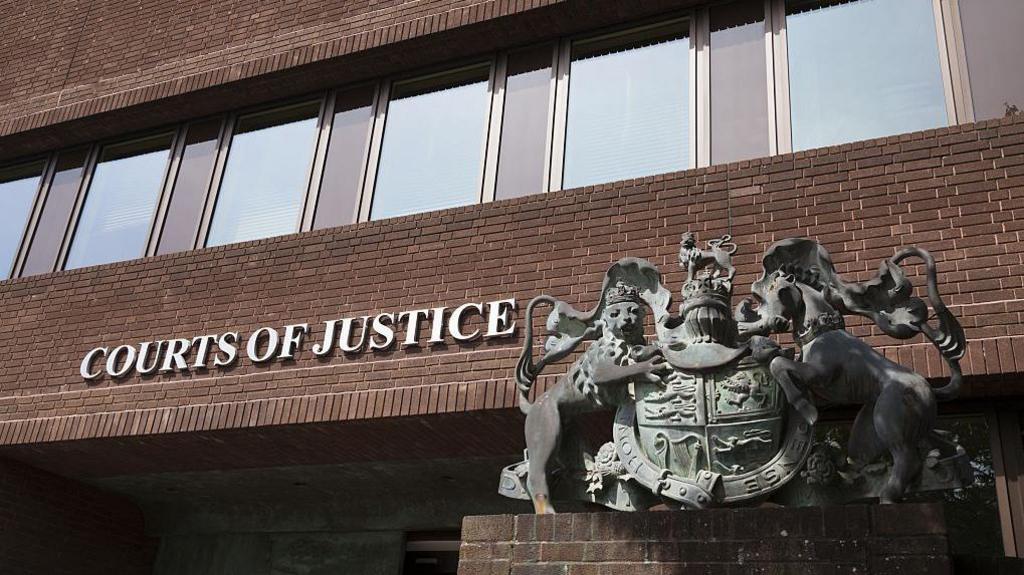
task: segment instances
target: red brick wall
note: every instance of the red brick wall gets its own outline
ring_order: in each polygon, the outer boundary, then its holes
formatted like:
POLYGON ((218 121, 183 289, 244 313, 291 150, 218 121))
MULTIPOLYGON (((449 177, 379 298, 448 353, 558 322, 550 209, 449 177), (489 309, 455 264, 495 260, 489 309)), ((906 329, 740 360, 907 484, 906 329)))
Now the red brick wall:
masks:
POLYGON ((144 536, 142 514, 132 503, 87 485, 60 477, 11 461, 0 459, 0 570, 6 575, 70 575, 149 574, 155 553, 155 541, 144 536))
MULTIPOLYGON (((968 397, 1020 396, 1018 379, 1024 368, 1024 265, 1024 120, 1006 119, 602 186, 543 195, 6 282, 0 292, 0 445, 50 441, 514 407, 513 369, 521 341, 510 339, 317 360, 307 347, 294 363, 257 367, 244 360, 231 371, 85 383, 78 374, 79 361, 91 347, 236 330, 248 334, 259 326, 321 321, 338 317, 511 297, 523 303, 545 292, 586 306, 592 305, 605 268, 625 254, 649 259, 661 267, 673 292, 682 280, 676 260, 680 232, 690 229, 708 239, 731 230, 737 242, 740 291, 756 278, 760 252, 773 241, 796 234, 819 238, 831 250, 840 272, 850 279, 868 279, 900 245, 915 244, 934 251, 945 295, 965 327, 972 346, 964 363, 968 397)), ((860 325, 853 327, 898 360, 934 378, 943 376, 936 353, 924 342, 895 343, 860 325)))
MULTIPOLYGON (((0 56, 5 73, 0 81, 0 135, 54 121, 113 109, 249 76, 271 72, 493 17, 500 3, 475 0, 353 0, 343 1, 311 0, 283 3, 242 0, 230 2, 185 1, 44 0, 7 7, 0 28, 6 32, 0 42, 0 56), (86 111, 83 104, 104 99, 86 111)), ((505 14, 528 8, 525 2, 510 7, 507 2, 500 8, 505 14)))
POLYGON ((935 575, 952 573, 946 524, 942 507, 936 504, 904 504, 881 506, 854 505, 830 507, 727 509, 640 513, 562 513, 555 515, 517 515, 467 516, 463 522, 459 575, 586 575, 607 574, 658 575, 722 575, 730 573, 832 573, 935 575))
POLYGON ((235 0, 231 2, 142 0, 41 0, 9 4, 0 13, 0 160, 148 128, 354 82, 441 65, 462 58, 486 55, 497 50, 688 7, 696 0, 649 0, 627 3, 616 0, 301 0, 286 2, 235 0))

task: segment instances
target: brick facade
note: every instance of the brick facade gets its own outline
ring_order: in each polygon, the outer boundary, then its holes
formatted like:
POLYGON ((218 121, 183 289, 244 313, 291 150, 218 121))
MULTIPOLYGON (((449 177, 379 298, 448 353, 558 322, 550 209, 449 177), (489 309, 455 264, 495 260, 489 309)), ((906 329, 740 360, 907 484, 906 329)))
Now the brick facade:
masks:
POLYGON ((0 571, 11 574, 84 575, 108 575, 114 573, 128 575, 150 574, 157 543, 144 535, 142 513, 134 504, 120 497, 103 492, 93 487, 10 461, 0 460, 0 571))
MULTIPOLYGON (((680 233, 695 230, 704 240, 730 232, 738 246, 737 302, 758 274, 758 255, 775 240, 800 234, 822 240, 846 279, 870 279, 881 261, 904 245, 919 245, 935 253, 946 300, 963 322, 971 346, 964 362, 967 400, 1020 399, 1024 358, 1024 116, 916 133, 782 156, 15 280, 0 283, 0 566, 14 573, 148 573, 154 550, 135 504, 74 480, 116 475, 404 459, 485 457, 522 450, 522 430, 512 375, 523 341, 517 337, 315 358, 310 347, 323 337, 323 320, 514 297, 522 310, 529 299, 544 292, 589 308, 607 266, 626 255, 648 258, 662 269, 673 292, 683 279, 676 260, 680 233), (306 322, 313 328, 296 360, 257 365, 243 359, 230 368, 87 382, 79 376, 79 361, 93 347, 237 331, 245 338, 257 328, 306 322)), ((421 72, 524 45, 671 13, 697 4, 696 0, 453 0, 158 2, 48 0, 20 4, 0 15, 0 162, 364 81, 421 72)), ((789 535, 761 540, 762 511, 716 511, 707 516, 729 544, 693 543, 685 557, 678 546, 639 542, 662 526, 683 537, 675 514, 642 514, 615 524, 634 533, 605 534, 611 514, 493 520, 500 530, 467 523, 466 570, 589 573, 587 543, 563 541, 563 528, 577 538, 577 524, 629 573, 643 560, 675 565, 702 553, 709 564, 738 542, 749 547, 751 561, 769 563, 781 548, 819 559, 858 557, 856 565, 884 573, 868 547, 908 552, 899 565, 945 568, 945 534, 905 519, 906 532, 884 533, 883 511, 852 507, 840 523, 816 510, 772 510, 769 516, 806 529, 807 545, 789 535), (528 529, 531 542, 508 544, 528 529)), ((938 381, 947 376, 936 352, 922 340, 896 343, 856 320, 850 327, 890 356, 938 381)), ((539 393, 560 373, 555 365, 538 382, 539 393)), ((583 424, 607 432, 607 413, 583 424)))
POLYGON ((764 573, 938 575, 952 573, 946 526, 940 504, 905 504, 886 506, 853 506, 813 508, 771 508, 639 513, 579 513, 552 515, 478 516, 464 519, 459 575, 584 575, 611 574, 660 575, 764 573))
POLYGON ((44 0, 6 10, 0 18, 0 28, 6 31, 0 43, 0 160, 96 140, 333 87, 448 64, 454 60, 488 55, 494 51, 694 6, 696 0, 650 0, 628 3, 611 0, 351 0, 347 1, 307 0, 284 3, 237 0, 229 3, 196 1, 127 3, 120 0, 44 0))
MULTIPOLYGON (((673 291, 682 279, 676 260, 679 234, 689 228, 708 238, 731 231, 738 245, 739 292, 756 279, 758 255, 768 244, 783 237, 801 235, 820 238, 832 252, 838 268, 848 278, 868 279, 900 245, 915 244, 931 250, 937 259, 946 299, 964 323, 971 346, 963 368, 969 379, 964 396, 978 398, 1017 396, 1024 348, 1022 265, 1024 218, 1024 121, 1006 119, 581 189, 9 281, 0 286, 0 442, 11 445, 126 436, 514 408, 513 368, 522 342, 515 338, 316 359, 306 346, 295 362, 254 366, 245 359, 229 370, 85 383, 78 374, 79 361, 91 347, 236 330, 248 335, 258 327, 309 321, 312 341, 319 340, 326 319, 512 297, 522 305, 533 296, 547 292, 586 307, 593 303, 604 269, 624 254, 647 258, 662 268, 673 291)), ((875 335, 862 323, 851 328, 898 360, 934 378, 943 378, 937 354, 923 341, 900 343, 875 335)))

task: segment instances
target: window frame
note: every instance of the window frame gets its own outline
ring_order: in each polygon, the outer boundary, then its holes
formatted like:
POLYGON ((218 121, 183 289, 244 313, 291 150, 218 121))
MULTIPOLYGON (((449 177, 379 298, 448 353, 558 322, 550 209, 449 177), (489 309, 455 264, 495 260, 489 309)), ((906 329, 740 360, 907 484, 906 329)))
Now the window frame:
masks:
POLYGON ((18 247, 15 252, 11 268, 8 272, 7 280, 20 277, 40 217, 49 191, 50 183, 54 175, 57 162, 58 152, 52 152, 45 155, 19 159, 4 165, 15 165, 43 160, 45 163, 29 214, 24 225, 18 247))
POLYGON ((699 30, 699 9, 672 13, 657 18, 566 37, 559 41, 557 63, 553 70, 556 78, 553 132, 547 191, 551 192, 563 190, 568 120, 569 90, 570 86, 573 44, 583 41, 596 41, 629 35, 664 26, 684 22, 688 24, 688 131, 687 138, 690 156, 690 166, 683 169, 693 169, 702 167, 699 137, 699 126, 708 121, 699 117, 698 93, 699 65, 698 45, 702 36, 699 30))
MULTIPOLYGON (((764 87, 766 98, 769 157, 791 152, 791 147, 779 134, 789 134, 789 123, 790 107, 788 77, 788 54, 786 50, 785 13, 784 0, 762 0, 764 19, 763 39, 764 43, 765 69, 764 87)), ((744 0, 721 0, 704 6, 698 10, 697 17, 700 43, 698 47, 698 125, 697 140, 700 151, 697 167, 707 167, 713 165, 711 161, 712 144, 711 89, 711 23, 710 10, 712 6, 733 4, 744 0)))
MULTIPOLYGON (((947 120, 943 128, 973 121, 973 112, 967 121, 962 111, 963 89, 969 90, 969 82, 965 82, 966 66, 956 65, 962 69, 955 74, 952 69, 958 58, 950 51, 958 49, 956 37, 951 35, 951 31, 959 29, 959 10, 949 10, 943 5, 957 0, 931 0, 939 69, 942 81, 947 120)), ((773 37, 776 108, 778 128, 778 154, 793 153, 787 27, 786 0, 764 0, 772 3, 773 37)), ((963 45, 961 33, 959 46, 963 45)), ((962 62, 967 62, 965 53, 962 62)))
MULTIPOLYGON (((220 118, 221 125, 217 137, 214 167, 210 174, 203 197, 203 204, 200 208, 201 214, 205 215, 205 206, 211 192, 216 172, 216 167, 222 151, 221 145, 224 140, 228 125, 228 113, 197 118, 179 124, 172 150, 172 162, 165 180, 156 220, 152 229, 146 256, 156 256, 162 238, 171 201, 179 177, 185 150, 187 146, 189 129, 195 124, 220 118)), ((197 241, 202 225, 202 217, 192 242, 192 249, 196 249, 197 241)))
MULTIPOLYGON (((51 271, 64 269, 100 155, 105 146, 170 131, 175 132, 143 257, 156 256, 185 147, 188 129, 193 123, 219 117, 221 122, 213 168, 205 194, 193 249, 205 248, 238 117, 304 102, 319 101, 320 107, 316 128, 317 134, 296 232, 311 231, 319 204, 333 120, 333 105, 340 91, 373 86, 372 114, 359 177, 357 206, 352 219, 354 223, 369 221, 391 91, 395 84, 448 74, 470 66, 489 64, 488 94, 491 98, 481 166, 479 204, 495 200, 508 71, 508 54, 547 43, 553 46, 542 194, 563 189, 567 119, 572 46, 578 41, 612 37, 679 21, 689 22, 689 141, 692 169, 711 165, 710 71, 710 5, 734 1, 720 0, 694 8, 663 14, 657 17, 508 48, 488 55, 478 56, 416 72, 330 88, 297 97, 180 122, 173 125, 89 143, 86 160, 71 215, 60 242, 58 257, 51 271)), ((766 91, 768 100, 769 157, 793 152, 786 10, 786 0, 763 0, 765 12, 766 91)), ((975 121, 958 0, 932 0, 937 44, 949 125, 975 121)), ((46 163, 9 278, 23 277, 24 269, 52 183, 60 150, 45 155, 15 160, 4 165, 45 159, 46 163)))
POLYGON ((322 173, 322 165, 319 172, 316 167, 318 161, 322 162, 326 155, 326 142, 321 143, 325 138, 329 140, 329 129, 324 130, 324 117, 327 106, 328 95, 335 92, 331 90, 294 98, 269 104, 264 104, 230 112, 225 116, 225 123, 221 131, 211 183, 207 192, 201 221, 194 248, 201 249, 214 246, 207 246, 213 218, 222 187, 231 145, 239 120, 243 117, 301 105, 317 103, 319 107, 316 124, 313 151, 306 173, 306 186, 300 201, 300 208, 295 230, 289 233, 300 233, 309 230, 306 226, 306 212, 309 206, 309 199, 314 173, 322 173), (324 155, 320 155, 323 146, 324 155))
MULTIPOLYGON (((181 125, 134 133, 125 137, 107 139, 92 145, 86 162, 69 223, 64 235, 54 271, 65 271, 70 253, 70 248, 79 227, 82 213, 102 153, 109 146, 130 143, 167 134, 171 134, 171 141, 168 150, 168 157, 164 166, 156 205, 151 216, 142 254, 135 259, 149 256, 149 246, 153 240, 154 229, 158 220, 160 207, 163 202, 170 170, 175 160, 174 152, 181 137, 181 125)), ((109 265, 131 260, 118 260, 118 261, 94 265, 109 265)), ((83 267, 95 267, 93 265, 83 267)))
POLYGON ((495 121, 495 111, 499 116, 503 109, 504 85, 507 66, 502 66, 499 78, 499 54, 495 53, 488 57, 465 59, 456 64, 435 68, 423 73, 405 75, 382 81, 378 87, 366 169, 364 173, 360 197, 358 222, 372 221, 372 209, 379 170, 391 96, 396 86, 408 83, 444 78, 477 68, 489 67, 487 92, 490 100, 488 107, 488 117, 485 121, 486 131, 483 139, 482 162, 479 170, 477 201, 473 205, 493 201, 496 182, 497 152, 496 148, 500 143, 500 120, 495 121), (496 88, 499 84, 503 87, 499 95, 496 88))

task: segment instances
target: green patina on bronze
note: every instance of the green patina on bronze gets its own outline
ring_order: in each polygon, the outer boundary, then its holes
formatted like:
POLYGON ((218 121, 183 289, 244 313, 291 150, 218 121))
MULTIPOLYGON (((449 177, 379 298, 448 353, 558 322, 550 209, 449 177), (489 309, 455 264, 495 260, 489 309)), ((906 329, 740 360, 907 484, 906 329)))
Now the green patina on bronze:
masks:
POLYGON ((671 292, 662 285, 660 271, 647 261, 625 257, 608 270, 597 306, 586 313, 547 295, 535 298, 527 308, 525 347, 516 371, 526 423, 527 459, 503 470, 499 491, 509 497, 532 500, 538 513, 554 512, 552 499, 580 499, 622 510, 641 510, 660 504, 685 508, 701 508, 767 500, 799 505, 876 498, 888 504, 911 492, 962 487, 973 479, 966 455, 953 436, 934 429, 936 400, 955 397, 960 385, 959 361, 967 347, 961 327, 939 297, 934 262, 926 251, 909 247, 883 263, 877 278, 865 283, 845 283, 836 273, 826 250, 812 239, 789 239, 769 247, 763 258, 764 274, 752 287, 753 296, 732 310, 734 244, 728 236, 708 242, 708 249, 700 249, 695 235, 686 233, 682 239, 678 262, 686 273, 677 314, 670 313, 671 292), (934 390, 922 376, 889 360, 845 331, 844 313, 870 317, 884 333, 903 340, 921 334, 933 342, 953 373, 949 384, 934 390), (812 440, 818 406, 831 402, 863 405, 845 453, 812 440), (595 452, 585 447, 572 422, 575 415, 585 411, 616 408, 611 440, 595 452), (530 402, 528 392, 544 367, 567 356, 585 340, 595 340, 550 390, 530 402), (926 262, 928 301, 916 297, 899 263, 912 256, 926 262), (543 357, 533 362, 532 317, 537 305, 551 305, 543 357), (800 349, 784 349, 768 335, 790 332, 800 349), (647 312, 653 316, 656 337, 650 344, 642 331, 647 312))

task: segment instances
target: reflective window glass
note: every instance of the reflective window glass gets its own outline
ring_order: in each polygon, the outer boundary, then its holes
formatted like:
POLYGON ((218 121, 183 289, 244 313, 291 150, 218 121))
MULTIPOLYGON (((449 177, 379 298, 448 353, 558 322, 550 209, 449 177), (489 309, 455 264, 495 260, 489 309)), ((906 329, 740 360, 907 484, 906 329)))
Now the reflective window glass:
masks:
POLYGON ((39 161, 0 169, 0 280, 9 278, 22 240, 27 222, 30 216, 34 199, 39 187, 45 162, 39 161))
POLYGON ((490 104, 488 85, 489 66, 479 66, 441 77, 395 84, 388 108, 372 205, 371 217, 375 219, 399 216, 475 203, 479 201, 482 187, 482 170, 490 104))
POLYGON ((194 247, 216 159, 218 138, 222 120, 218 118, 188 124, 186 131, 186 140, 162 230, 157 250, 158 255, 188 250, 194 247))
POLYGON ((543 192, 548 138, 548 125, 551 108, 552 68, 554 47, 549 44, 508 54, 507 74, 496 184, 496 199, 503 199, 543 192))
POLYGON ((311 102, 285 108, 243 116, 238 120, 231 143, 206 244, 214 246, 297 232, 309 180, 316 141, 317 118, 320 108, 320 102, 311 102))
POLYGON ((710 8, 710 59, 711 163, 725 163, 769 155, 769 124, 764 5, 763 0, 743 0, 726 4, 715 5, 710 8))
POLYGON ((680 170, 693 165, 689 143, 689 55, 688 22, 679 22, 636 33, 579 42, 573 44, 568 102, 563 187, 570 188, 680 170))
POLYGON ((973 103, 976 120, 992 119, 1024 112, 1024 75, 1020 61, 1024 50, 1024 3, 1020 0, 958 0, 973 103))
POLYGON ((838 2, 791 0, 786 3, 793 149, 800 150, 938 127, 947 124, 946 106, 938 50, 932 0, 862 0, 838 2))
POLYGON ((89 149, 83 148, 61 152, 58 156, 56 168, 46 196, 44 206, 34 231, 26 261, 21 274, 23 276, 39 274, 54 271, 64 237, 70 221, 81 182, 89 149))
POLYGON ((173 133, 104 147, 94 171, 74 234, 65 267, 69 269, 126 260, 144 256, 154 213, 160 197, 161 185, 165 176, 173 133))
POLYGON ((336 98, 330 137, 313 227, 319 229, 349 224, 358 220, 360 188, 373 119, 374 87, 367 86, 338 92, 336 98))

